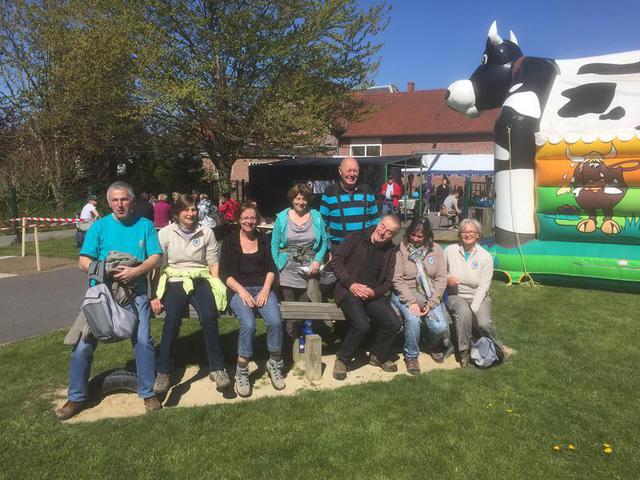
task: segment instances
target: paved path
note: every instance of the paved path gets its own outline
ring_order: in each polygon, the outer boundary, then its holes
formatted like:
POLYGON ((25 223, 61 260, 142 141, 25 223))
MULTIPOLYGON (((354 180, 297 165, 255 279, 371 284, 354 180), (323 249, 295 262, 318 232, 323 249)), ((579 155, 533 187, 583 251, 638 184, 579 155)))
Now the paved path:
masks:
POLYGON ((86 277, 77 267, 71 267, 48 272, 28 274, 4 278, 0 278, 0 345, 23 338, 38 335, 69 326, 76 316, 84 293, 86 277))

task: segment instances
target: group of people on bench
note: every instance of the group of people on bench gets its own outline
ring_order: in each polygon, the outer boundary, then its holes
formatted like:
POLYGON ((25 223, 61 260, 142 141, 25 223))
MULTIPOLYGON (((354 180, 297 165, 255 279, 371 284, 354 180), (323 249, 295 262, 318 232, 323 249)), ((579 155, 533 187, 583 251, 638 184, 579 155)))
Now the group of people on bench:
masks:
MULTIPOLYGON (((163 408, 158 398, 170 390, 173 352, 185 307, 190 303, 195 309, 201 322, 212 381, 220 391, 232 386, 224 367, 217 313, 226 309, 228 304, 239 324, 235 389, 242 398, 252 395, 248 361, 253 357, 257 314, 266 322, 269 357, 265 366, 274 389, 284 389, 283 336, 299 336, 294 322, 283 323, 275 290, 276 280, 284 301, 320 301, 332 296, 345 315, 347 330, 337 352, 333 375, 337 380, 345 380, 350 364, 372 327, 376 331, 368 363, 390 372, 398 370, 391 358, 392 345, 404 322, 404 357, 409 374, 420 374, 418 359, 422 325, 426 325, 426 349, 437 363, 455 348, 461 366, 468 366, 472 329, 495 338, 488 293, 493 271, 492 257, 478 244, 481 228, 478 221, 467 219, 460 224, 460 242, 443 249, 435 242, 428 218, 413 219, 398 247, 393 241, 402 226, 395 215, 380 216, 376 202, 376 191, 359 181, 359 167, 355 158, 344 158, 339 167, 340 182, 326 187, 319 212, 309 207, 314 194, 306 184, 297 184, 288 191, 290 206, 277 215, 271 238, 256 228, 261 217, 254 202, 241 205, 236 212, 237 228, 219 245, 210 228, 198 225, 198 211, 191 195, 180 195, 173 207, 174 222, 156 233, 150 221, 132 215, 134 196, 130 186, 119 181, 108 189, 107 197, 113 213, 92 225, 80 254, 80 267, 87 272, 90 262, 104 260, 110 251, 126 251, 140 260, 139 266, 122 268, 113 273, 120 281, 137 283, 137 297, 128 308, 138 312, 140 325, 133 339, 138 375, 138 392, 148 411, 163 408), (158 356, 155 360, 149 325, 150 312, 166 312, 158 356), (153 270, 150 295, 142 278, 153 270), (335 283, 320 282, 320 276, 330 279, 333 272, 335 283), (456 343, 451 341, 450 324, 456 343), (444 306, 445 288, 449 293, 444 306)), ((80 339, 72 352, 67 403, 55 412, 59 420, 70 418, 86 406, 91 365, 96 341, 80 339)))

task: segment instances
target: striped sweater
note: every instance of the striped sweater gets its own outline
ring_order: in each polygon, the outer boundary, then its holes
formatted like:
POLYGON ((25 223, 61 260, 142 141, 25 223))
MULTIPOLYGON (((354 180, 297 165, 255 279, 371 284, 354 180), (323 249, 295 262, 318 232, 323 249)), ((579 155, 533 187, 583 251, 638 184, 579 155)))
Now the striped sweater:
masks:
POLYGON ((339 183, 327 186, 321 199, 320 212, 329 230, 329 239, 333 245, 339 245, 349 233, 364 230, 375 225, 379 222, 380 216, 376 201, 376 192, 364 183, 360 183, 353 192, 346 192, 339 183))

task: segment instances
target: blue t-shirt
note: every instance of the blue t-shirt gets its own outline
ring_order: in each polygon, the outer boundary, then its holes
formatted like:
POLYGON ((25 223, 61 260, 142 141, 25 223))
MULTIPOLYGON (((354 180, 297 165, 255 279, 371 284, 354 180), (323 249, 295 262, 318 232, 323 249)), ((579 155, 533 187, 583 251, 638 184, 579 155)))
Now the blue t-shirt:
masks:
MULTIPOLYGON (((111 251, 115 251, 127 253, 135 257, 141 262, 145 261, 148 257, 154 254, 163 254, 154 225, 150 220, 140 217, 133 217, 132 222, 127 225, 120 222, 111 214, 96 221, 88 231, 81 250, 80 255, 90 257, 96 260, 105 260, 111 251)), ((137 290, 141 293, 146 292, 146 277, 142 276, 138 280, 137 290)))

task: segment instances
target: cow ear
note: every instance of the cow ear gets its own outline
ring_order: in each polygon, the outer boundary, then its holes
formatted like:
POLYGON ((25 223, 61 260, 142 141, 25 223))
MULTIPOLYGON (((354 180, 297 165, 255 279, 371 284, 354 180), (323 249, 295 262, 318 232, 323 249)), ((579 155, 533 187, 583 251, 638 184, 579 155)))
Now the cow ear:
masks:
POLYGON ((518 45, 519 46, 517 38, 515 34, 510 30, 509 35, 510 33, 510 41, 516 45, 518 45))
POLYGON ((488 39, 492 45, 499 45, 504 42, 503 41, 503 40, 499 35, 497 31, 497 21, 493 20, 495 21, 491 24, 488 34, 488 39))

